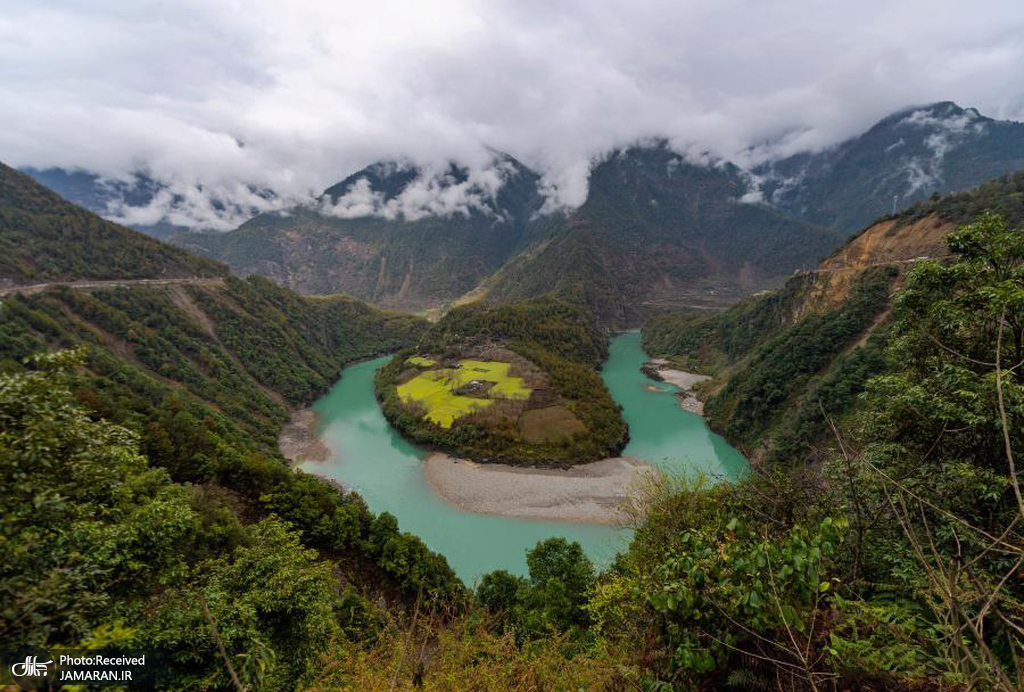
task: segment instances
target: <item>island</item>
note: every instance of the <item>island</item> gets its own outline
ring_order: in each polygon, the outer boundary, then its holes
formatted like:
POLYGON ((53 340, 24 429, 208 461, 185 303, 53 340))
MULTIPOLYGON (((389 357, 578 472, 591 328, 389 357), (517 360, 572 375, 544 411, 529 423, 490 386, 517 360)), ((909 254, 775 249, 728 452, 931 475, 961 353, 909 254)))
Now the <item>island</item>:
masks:
POLYGON ((375 376, 375 391, 386 419, 407 439, 422 446, 476 462, 563 468, 616 456, 628 441, 628 428, 597 371, 607 352, 607 338, 580 309, 547 300, 501 306, 467 305, 453 310, 423 336, 416 348, 400 351, 375 376))

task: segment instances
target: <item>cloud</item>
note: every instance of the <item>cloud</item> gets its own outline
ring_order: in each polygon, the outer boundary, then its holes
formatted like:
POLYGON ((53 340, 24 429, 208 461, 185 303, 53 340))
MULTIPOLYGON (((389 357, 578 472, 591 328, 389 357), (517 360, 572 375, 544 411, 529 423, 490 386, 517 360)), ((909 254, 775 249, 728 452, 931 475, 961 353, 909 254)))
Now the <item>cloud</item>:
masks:
POLYGON ((305 198, 282 198, 267 191, 260 191, 239 182, 213 185, 208 187, 172 180, 161 183, 161 187, 145 205, 130 206, 123 198, 116 197, 107 203, 105 216, 119 223, 132 226, 150 226, 163 222, 178 226, 221 231, 231 230, 259 213, 284 210, 305 198))
MULTIPOLYGON (((951 99, 995 117, 1021 118, 1024 108, 1024 5, 1014 0, 978 0, 968 6, 958 0, 866 0, 858 3, 734 0, 594 0, 553 3, 531 0, 340 1, 292 0, 286 9, 272 1, 182 0, 172 3, 101 0, 6 0, 0 28, 0 159, 13 165, 79 167, 122 181, 139 169, 171 187, 166 213, 193 214, 218 228, 234 222, 211 201, 228 194, 241 214, 253 203, 248 191, 268 188, 288 202, 303 200, 374 161, 408 159, 420 166, 440 168, 453 159, 482 174, 491 162, 490 147, 507 151, 542 173, 551 208, 580 204, 585 198, 590 160, 638 139, 665 136, 680 153, 695 148, 746 166, 777 154, 827 147, 907 104, 951 99)), ((439 209, 461 214, 479 201, 448 186, 426 184, 400 213, 439 209)))
MULTIPOLYGON (((415 221, 430 216, 445 218, 457 215, 468 217, 475 212, 501 218, 504 212, 497 205, 497 194, 508 179, 516 173, 515 168, 508 161, 494 160, 488 165, 463 168, 458 171, 459 175, 448 166, 440 168, 432 166, 416 169, 417 175, 396 195, 386 198, 383 192, 374 190, 369 179, 361 177, 349 185, 342 195, 335 202, 326 197, 316 206, 322 214, 342 218, 377 217, 393 220, 415 221)), ((388 173, 408 168, 411 164, 404 166, 389 162, 381 172, 388 173)))
MULTIPOLYGON (((911 158, 906 162, 904 171, 908 181, 908 188, 905 195, 911 195, 920 189, 927 187, 934 187, 941 183, 942 162, 947 154, 973 134, 979 135, 984 133, 986 126, 981 120, 978 111, 969 108, 960 114, 941 115, 925 109, 916 110, 900 121, 896 127, 925 128, 930 132, 924 139, 925 146, 932 152, 929 159, 911 158)), ((903 141, 902 139, 887 148, 887 153, 903 141)))

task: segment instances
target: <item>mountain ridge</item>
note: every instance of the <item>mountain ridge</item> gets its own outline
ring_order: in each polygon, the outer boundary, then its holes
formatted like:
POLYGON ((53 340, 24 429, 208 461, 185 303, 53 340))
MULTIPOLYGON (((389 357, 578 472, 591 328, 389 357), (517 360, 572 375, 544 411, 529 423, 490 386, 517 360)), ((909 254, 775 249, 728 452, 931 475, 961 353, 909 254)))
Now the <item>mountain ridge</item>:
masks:
POLYGON ((512 301, 550 294, 588 307, 611 327, 635 326, 654 311, 686 305, 721 307, 752 293, 779 287, 790 273, 811 267, 840 244, 843 235, 893 211, 905 207, 940 192, 969 187, 1011 169, 1024 168, 1024 124, 994 120, 948 101, 898 110, 859 135, 820 152, 805 152, 767 162, 750 170, 704 156, 695 160, 672 151, 663 139, 615 150, 592 165, 587 199, 577 208, 553 212, 541 176, 509 155, 492 150, 490 163, 470 167, 453 162, 431 167, 396 158, 370 165, 329 186, 310 203, 257 215, 231 232, 181 232, 171 240, 191 251, 225 262, 239 275, 260 274, 307 294, 347 293, 381 307, 438 313, 470 300, 512 301))
POLYGON ((432 184, 420 171, 391 164, 374 165, 325 190, 316 209, 296 208, 286 215, 265 213, 227 235, 182 234, 173 242, 228 262, 238 273, 262 273, 307 292, 344 291, 382 306, 418 309, 442 306, 469 294, 502 302, 550 294, 592 306, 611 325, 635 324, 641 313, 638 306, 654 289, 672 295, 705 277, 738 294, 760 288, 817 259, 840 240, 834 233, 791 219, 761 204, 744 201, 749 185, 741 170, 729 164, 707 167, 689 162, 660 143, 618 151, 594 167, 587 201, 577 210, 541 214, 547 201, 539 188, 540 176, 508 156, 498 161, 511 172, 483 195, 473 192, 473 181, 453 167, 439 177, 447 182, 439 197, 448 217, 422 217, 407 202, 432 184), (640 286, 626 291, 616 288, 625 273, 614 268, 615 259, 628 260, 640 286), (656 263, 657 270, 645 279, 644 262, 656 263), (619 184, 630 188, 628 194, 615 190, 619 184), (580 283, 600 286, 597 292, 580 283))
POLYGON ((884 118, 863 133, 819 152, 805 152, 761 164, 751 171, 761 179, 760 188, 769 202, 801 218, 846 232, 852 232, 893 211, 893 202, 898 212, 933 195, 966 189, 1024 167, 1024 123, 997 120, 981 115, 975 108, 963 108, 949 100, 926 105, 902 109, 884 118))
POLYGON ((226 276, 229 270, 225 265, 190 253, 109 221, 66 200, 25 174, 0 163, 0 273, 0 285, 75 278, 84 279, 145 279, 226 276))

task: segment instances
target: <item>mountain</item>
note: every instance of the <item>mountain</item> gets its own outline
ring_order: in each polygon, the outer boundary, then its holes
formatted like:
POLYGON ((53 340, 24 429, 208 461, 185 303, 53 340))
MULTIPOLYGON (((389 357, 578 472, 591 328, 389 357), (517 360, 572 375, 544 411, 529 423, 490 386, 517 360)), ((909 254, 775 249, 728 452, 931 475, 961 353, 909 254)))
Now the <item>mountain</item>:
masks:
POLYGON ((820 152, 799 154, 763 164, 753 170, 767 201, 781 210, 812 223, 852 232, 893 211, 894 203, 897 211, 935 195, 969 188, 1008 172, 1024 168, 1024 123, 996 120, 983 116, 973 108, 963 108, 951 102, 940 102, 926 106, 906 109, 886 117, 863 134, 820 152))
MULTIPOLYGON (((771 161, 746 171, 726 161, 680 156, 662 142, 616 150, 592 166, 587 200, 577 209, 553 211, 539 175, 508 155, 495 152, 483 166, 418 166, 404 160, 373 164, 329 187, 313 203, 259 213, 229 233, 191 231, 174 235, 173 243, 225 263, 240 275, 260 274, 307 294, 347 293, 381 307, 414 310, 444 309, 476 298, 504 302, 550 295, 585 306, 609 326, 635 326, 653 311, 687 306, 722 307, 759 290, 778 287, 792 271, 812 267, 848 234, 893 211, 893 199, 900 210, 939 193, 966 188, 1024 166, 1024 124, 994 120, 947 101, 893 113, 863 134, 824 151, 802 153, 771 161)), ((47 178, 95 204, 112 204, 110 194, 144 202, 155 189, 141 177, 131 190, 87 177, 51 174, 47 178)), ((249 217, 260 205, 219 212, 209 208, 203 213, 222 219, 249 217)))
POLYGON ((225 276, 228 269, 219 263, 186 252, 104 219, 63 199, 25 174, 0 163, 0 284, 19 284, 57 280, 88 279, 156 279, 225 276))
POLYGON ((840 242, 837 233, 790 218, 763 204, 745 202, 751 183, 739 168, 727 163, 691 163, 662 144, 616 151, 592 169, 588 199, 562 222, 556 232, 525 250, 486 284, 484 293, 492 300, 508 300, 550 293, 590 307, 607 323, 623 326, 637 323, 642 315, 653 308, 690 303, 724 305, 753 291, 780 284, 795 269, 812 266, 840 242))
MULTIPOLYGON (((58 168, 39 169, 30 167, 20 169, 39 183, 49 188, 71 202, 104 217, 117 217, 117 211, 127 207, 140 208, 148 206, 166 187, 142 173, 134 176, 132 182, 106 179, 94 173, 82 170, 69 170, 58 168)), ((129 227, 157 238, 164 238, 190 229, 161 220, 151 224, 130 224, 129 227)))
POLYGON ((438 173, 398 164, 376 164, 325 190, 317 206, 258 216, 230 234, 183 234, 172 239, 180 245, 226 262, 237 272, 266 274, 304 293, 346 292, 383 306, 417 309, 440 306, 463 296, 505 301, 551 294, 590 307, 610 324, 635 324, 645 302, 707 300, 720 303, 778 282, 798 267, 809 266, 839 242, 837 234, 788 218, 762 204, 742 202, 750 183, 735 165, 693 165, 660 144, 617 152, 594 167, 587 203, 575 211, 540 214, 546 202, 538 187, 539 176, 508 156, 497 157, 490 173, 472 178, 469 170, 453 165, 438 173))
POLYGON ((365 168, 324 191, 315 207, 301 206, 282 212, 261 214, 228 234, 191 233, 174 236, 173 243, 222 260, 239 273, 269 276, 301 292, 317 294, 345 292, 383 306, 419 309, 435 306, 467 292, 500 267, 550 221, 534 219, 544 202, 537 188, 539 176, 510 156, 496 155, 490 166, 479 172, 453 164, 435 171, 397 162, 381 163, 365 168))

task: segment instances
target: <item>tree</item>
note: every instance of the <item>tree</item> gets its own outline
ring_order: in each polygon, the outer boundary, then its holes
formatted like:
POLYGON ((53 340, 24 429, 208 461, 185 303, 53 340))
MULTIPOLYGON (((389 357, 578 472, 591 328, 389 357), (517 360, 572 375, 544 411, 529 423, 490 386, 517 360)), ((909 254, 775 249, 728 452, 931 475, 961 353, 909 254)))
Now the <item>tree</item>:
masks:
POLYGON ((935 643, 949 673, 972 687, 1016 690, 1024 681, 1018 652, 1024 647, 1024 600, 1018 574, 1024 562, 1024 537, 1020 529, 1024 517, 1017 456, 1024 438, 1024 232, 1008 229, 1001 217, 986 213, 947 239, 954 262, 921 262, 911 271, 895 304, 894 337, 889 355, 894 371, 870 381, 863 448, 848 453, 841 475, 856 475, 860 492, 854 530, 869 530, 868 575, 900 584, 905 598, 930 614, 938 633, 935 643))
POLYGON ((129 602, 146 597, 152 588, 181 576, 186 568, 182 560, 198 528, 186 488, 173 484, 164 470, 149 468, 146 458, 139 453, 137 436, 125 429, 104 421, 92 421, 74 401, 69 389, 71 368, 82 359, 80 352, 63 352, 35 358, 36 370, 0 377, 0 482, 5 494, 0 514, 0 548, 5 556, 0 567, 0 642, 46 644, 77 642, 101 621, 125 615, 129 602))
POLYGON ((594 587, 595 575, 593 566, 577 541, 570 543, 563 538, 550 538, 539 543, 527 554, 530 588, 526 600, 527 607, 532 613, 533 619, 548 627, 563 631, 575 626, 586 627, 589 623, 589 616, 584 608, 594 587))
POLYGON ((479 603, 492 612, 510 614, 522 604, 524 590, 527 586, 526 579, 513 575, 506 570, 497 570, 484 575, 476 591, 476 597, 479 603))

